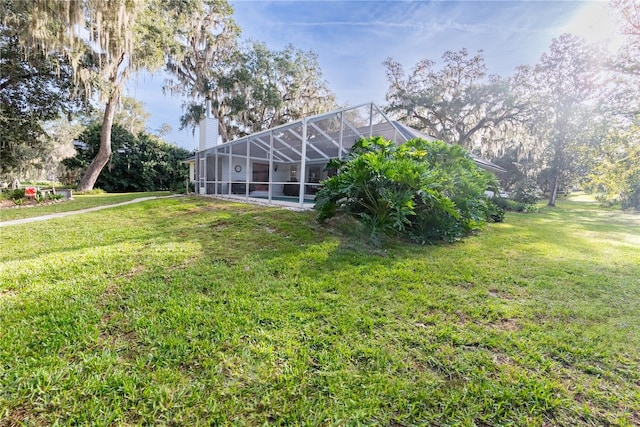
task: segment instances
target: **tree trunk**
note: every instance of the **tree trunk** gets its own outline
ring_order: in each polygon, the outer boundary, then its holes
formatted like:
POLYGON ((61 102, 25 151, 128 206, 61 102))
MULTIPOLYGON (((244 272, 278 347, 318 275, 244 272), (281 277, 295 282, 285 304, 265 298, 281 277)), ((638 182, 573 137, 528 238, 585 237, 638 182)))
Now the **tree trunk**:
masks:
MULTIPOLYGON (((223 142, 228 142, 228 136, 227 132, 226 127, 223 123, 221 117, 218 117, 218 130, 223 142)), ((215 145, 219 142, 215 141, 215 145)))
POLYGON ((119 88, 114 89, 107 102, 103 119, 101 130, 100 146, 98 152, 86 171, 77 188, 78 192, 90 191, 94 188, 95 183, 104 167, 109 161, 111 154, 111 133, 116 107, 119 97, 119 88))
POLYGON ((552 180, 551 179, 550 198, 548 204, 549 207, 555 207, 555 204, 557 195, 559 178, 559 174, 557 172, 552 180))

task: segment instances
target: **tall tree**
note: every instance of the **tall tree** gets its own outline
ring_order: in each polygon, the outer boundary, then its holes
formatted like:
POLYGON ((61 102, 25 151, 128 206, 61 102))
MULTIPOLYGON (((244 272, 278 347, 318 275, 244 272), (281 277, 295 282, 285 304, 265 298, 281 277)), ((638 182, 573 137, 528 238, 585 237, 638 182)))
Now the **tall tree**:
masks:
POLYGON ((84 129, 84 124, 77 120, 73 120, 69 121, 68 118, 58 118, 58 119, 44 123, 46 134, 43 138, 47 148, 45 155, 43 157, 41 172, 40 177, 34 177, 35 180, 48 180, 56 182, 65 180, 67 172, 66 168, 63 166, 62 161, 67 158, 73 157, 76 153, 74 146, 74 142, 78 136, 84 129))
POLYGON ((239 118, 235 126, 234 133, 238 136, 249 134, 280 125, 310 115, 317 114, 335 109, 335 97, 322 77, 317 55, 310 51, 306 52, 289 45, 280 51, 269 50, 264 43, 254 42, 250 48, 242 52, 242 61, 234 74, 244 83, 236 97, 232 101, 232 113, 239 118))
MULTIPOLYGON (((221 118, 226 115, 226 106, 219 102, 225 92, 235 85, 231 79, 226 78, 230 73, 234 57, 237 53, 237 39, 240 32, 239 28, 231 18, 232 10, 228 4, 219 1, 216 8, 211 7, 209 11, 203 10, 198 14, 193 14, 190 25, 181 29, 181 38, 183 42, 184 55, 170 57, 166 65, 166 71, 170 74, 165 83, 165 90, 174 93, 180 94, 196 102, 190 102, 185 105, 186 114, 180 119, 182 123, 194 122, 194 127, 204 116, 204 99, 213 98, 214 103, 212 112, 215 118, 219 118, 219 133, 224 141, 229 140, 225 123, 221 118)), ((182 128, 187 126, 183 124, 182 128)))
POLYGON ((386 96, 387 104, 386 111, 446 142, 458 144, 471 150, 484 154, 497 151, 500 147, 493 143, 496 139, 487 137, 493 132, 507 128, 520 120, 528 106, 514 95, 512 88, 519 80, 487 76, 485 61, 481 51, 472 57, 465 48, 457 52, 449 51, 445 52, 442 57, 444 64, 440 70, 435 68, 436 63, 429 59, 420 60, 407 75, 401 64, 389 58, 384 62, 389 86, 386 96))
MULTIPOLYGON (((179 189, 184 186, 185 179, 188 175, 188 168, 180 162, 191 154, 186 150, 170 144, 144 132, 134 135, 119 124, 114 124, 111 139, 113 154, 107 166, 109 173, 100 175, 97 181, 96 185, 105 190, 111 192, 174 190, 179 189)), ((77 152, 75 157, 62 161, 71 170, 82 170, 88 166, 100 147, 101 127, 100 123, 93 123, 78 137, 76 146, 77 152)))
POLYGON ((181 87, 194 100, 186 104, 185 113, 181 119, 182 128, 195 127, 204 114, 205 109, 202 102, 208 96, 212 99, 214 116, 219 119, 221 132, 224 141, 270 128, 309 115, 321 113, 336 108, 335 97, 323 79, 317 57, 314 53, 300 50, 291 45, 280 51, 268 49, 264 43, 255 42, 227 56, 224 65, 217 64, 218 74, 209 73, 206 85, 197 85, 197 69, 192 71, 190 80, 183 79, 176 87, 181 87))
POLYGON ((126 96, 122 98, 114 117, 114 121, 119 124, 133 134, 136 135, 146 130, 147 122, 151 115, 148 111, 145 110, 143 103, 131 97, 126 96))
POLYGON ((592 146, 588 154, 593 163, 592 167, 586 181, 587 188, 595 193, 601 202, 610 203, 620 203, 623 209, 634 209, 640 212, 640 116, 635 122, 625 129, 614 129, 596 145, 592 146))
POLYGON ((609 70, 615 74, 616 83, 608 97, 617 103, 613 106, 619 113, 626 114, 628 119, 633 120, 640 112, 640 3, 634 0, 613 0, 610 5, 618 18, 620 30, 624 38, 624 42, 609 62, 609 70))
MULTIPOLYGON (((43 52, 59 52, 67 57, 73 66, 75 79, 84 85, 88 92, 98 93, 105 106, 102 122, 100 147, 78 186, 79 190, 84 191, 92 188, 111 155, 110 135, 116 109, 123 86, 131 73, 141 69, 153 70, 163 66, 166 56, 182 56, 186 49, 181 39, 193 16, 201 15, 203 10, 217 11, 220 6, 228 6, 224 0, 109 0, 79 0, 75 1, 33 0, 28 2, 5 0, 8 6, 2 22, 8 25, 19 24, 21 42, 26 46, 43 52), (27 16, 25 25, 16 16, 27 16)), ((229 13, 229 8, 220 11, 223 16, 229 13)))
POLYGON ((634 0, 611 0, 611 7, 618 13, 623 34, 627 36, 630 42, 640 44, 640 4, 634 0))
MULTIPOLYGON (((554 207, 559 186, 563 183, 567 185, 576 164, 576 158, 579 152, 578 148, 594 136, 594 125, 600 113, 597 108, 601 97, 601 76, 598 61, 601 56, 594 47, 587 44, 584 40, 569 34, 564 34, 553 40, 548 51, 543 54, 538 64, 529 70, 531 79, 533 95, 531 99, 535 113, 530 119, 528 127, 531 133, 544 148, 544 159, 548 168, 549 200, 548 205, 554 207)), ((522 67, 523 73, 528 69, 522 67)))
MULTIPOLYGON (((64 58, 54 55, 47 55, 37 52, 27 56, 25 50, 19 45, 16 31, 0 23, 0 176, 8 177, 20 173, 26 166, 41 163, 48 150, 43 123, 75 109, 76 105, 72 98, 73 86, 71 76, 71 68, 64 58)), ((1 10, 6 6, 3 1, 1 10)))

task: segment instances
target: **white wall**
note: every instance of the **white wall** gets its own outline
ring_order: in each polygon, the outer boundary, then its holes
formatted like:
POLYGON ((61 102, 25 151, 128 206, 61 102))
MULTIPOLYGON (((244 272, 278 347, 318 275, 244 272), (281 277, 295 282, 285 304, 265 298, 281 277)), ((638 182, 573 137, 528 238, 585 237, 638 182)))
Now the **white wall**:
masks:
POLYGON ((189 167, 189 179, 190 183, 192 183, 196 182, 195 169, 195 162, 190 162, 188 163, 189 167))

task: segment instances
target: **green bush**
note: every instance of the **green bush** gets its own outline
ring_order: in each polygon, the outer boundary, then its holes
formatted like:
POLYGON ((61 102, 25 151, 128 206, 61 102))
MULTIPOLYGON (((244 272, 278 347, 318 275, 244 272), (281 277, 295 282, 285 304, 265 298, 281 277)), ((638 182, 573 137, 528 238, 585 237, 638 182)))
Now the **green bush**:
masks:
POLYGON ((499 211, 492 207, 483 192, 489 187, 498 185, 494 176, 479 168, 462 148, 439 141, 411 140, 400 146, 379 137, 358 140, 345 160, 333 160, 327 167, 337 169, 339 173, 323 182, 316 196, 315 208, 318 212, 318 220, 323 221, 339 213, 347 213, 361 221, 370 231, 372 240, 377 239, 377 234, 399 234, 421 243, 443 240, 452 241, 482 226, 487 219, 492 219, 492 212, 500 219, 499 211))
POLYGON ((511 195, 511 198, 517 202, 520 202, 526 204, 532 204, 536 203, 539 199, 539 193, 536 181, 530 178, 526 178, 517 182, 511 195))
MULTIPOLYGON (((172 191, 184 189, 184 182, 188 175, 188 167, 181 162, 191 154, 187 150, 165 142, 152 135, 141 132, 136 136, 120 125, 114 124, 111 134, 112 154, 108 165, 100 174, 95 185, 109 192, 136 192, 168 190, 172 191)), ((100 146, 101 124, 92 124, 77 138, 84 143, 76 148, 77 153, 75 157, 63 160, 63 164, 72 171, 83 173, 94 158, 100 146)))
POLYGON ((10 198, 15 201, 16 200, 20 199, 24 199, 25 195, 25 189, 23 188, 18 188, 10 191, 10 198))
POLYGON ((487 214, 488 218, 489 218, 495 222, 503 222, 505 215, 505 210, 499 206, 491 199, 487 204, 487 214))
POLYGON ((538 211, 538 209, 535 205, 531 204, 504 198, 495 197, 490 201, 493 203, 499 208, 503 209, 505 211, 517 212, 526 213, 533 213, 538 211))
POLYGON ((626 210, 633 210, 640 211, 640 170, 636 170, 631 176, 627 185, 626 189, 621 194, 621 207, 626 210))

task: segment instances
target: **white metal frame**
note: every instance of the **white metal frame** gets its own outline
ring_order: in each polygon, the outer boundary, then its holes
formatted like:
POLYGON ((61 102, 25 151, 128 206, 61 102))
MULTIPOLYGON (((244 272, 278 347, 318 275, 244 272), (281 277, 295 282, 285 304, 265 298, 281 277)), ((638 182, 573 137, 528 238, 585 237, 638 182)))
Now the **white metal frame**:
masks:
MULTIPOLYGON (((367 103, 305 118, 244 137, 200 151, 196 157, 200 161, 196 163, 198 169, 199 185, 209 194, 234 194, 234 184, 243 184, 236 187, 245 189, 238 197, 251 198, 252 188, 256 185, 266 184, 268 188, 266 197, 269 204, 281 193, 273 189, 283 187, 291 182, 273 179, 276 168, 295 165, 298 175, 298 191, 297 204, 300 209, 305 205, 305 190, 319 185, 307 181, 308 164, 324 164, 333 158, 343 158, 358 138, 369 136, 380 135, 399 144, 407 140, 407 128, 393 121, 373 103, 367 103), (253 182, 252 167, 255 162, 267 163, 269 168, 269 182, 253 182), (242 173, 235 172, 233 166, 241 163, 243 169, 242 173), (205 161, 207 156, 211 156, 213 163, 205 161), (398 127, 404 128, 402 133, 398 127), (226 165, 219 169, 226 161, 226 165)), ((478 164, 482 167, 482 161, 478 158, 478 164)))

